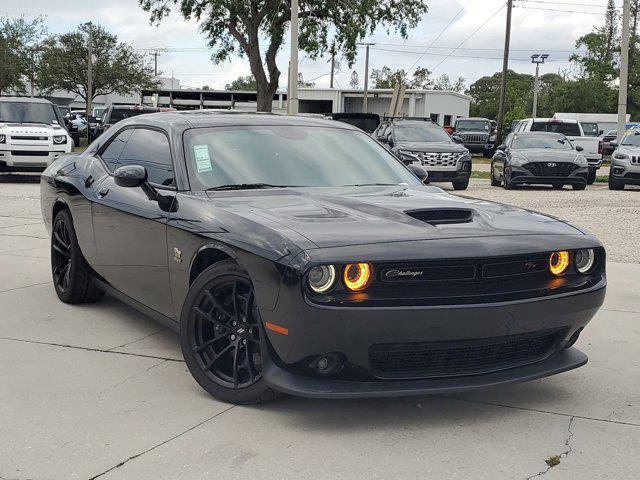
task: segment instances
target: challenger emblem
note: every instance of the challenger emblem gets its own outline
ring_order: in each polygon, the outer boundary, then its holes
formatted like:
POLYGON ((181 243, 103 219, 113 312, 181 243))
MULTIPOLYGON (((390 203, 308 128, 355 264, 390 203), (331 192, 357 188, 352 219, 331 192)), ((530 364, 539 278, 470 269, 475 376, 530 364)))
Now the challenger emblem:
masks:
POLYGON ((175 246, 173 250, 174 252, 174 260, 177 262, 182 262, 182 251, 176 247, 175 246))
POLYGON ((553 168, 557 166, 557 164, 553 162, 549 162, 548 164, 547 162, 547 166, 553 168))
POLYGON ((414 278, 422 276, 425 273, 422 271, 400 270, 390 270, 384 273, 386 278, 405 277, 412 277, 414 278))

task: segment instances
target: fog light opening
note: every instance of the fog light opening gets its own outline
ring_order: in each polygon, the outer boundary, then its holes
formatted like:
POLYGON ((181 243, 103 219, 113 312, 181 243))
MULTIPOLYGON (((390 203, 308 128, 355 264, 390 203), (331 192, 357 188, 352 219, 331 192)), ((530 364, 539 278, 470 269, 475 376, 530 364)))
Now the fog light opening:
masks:
POLYGON ((329 376, 334 374, 338 372, 342 367, 342 361, 339 355, 335 353, 328 353, 320 356, 308 365, 318 376, 329 376))

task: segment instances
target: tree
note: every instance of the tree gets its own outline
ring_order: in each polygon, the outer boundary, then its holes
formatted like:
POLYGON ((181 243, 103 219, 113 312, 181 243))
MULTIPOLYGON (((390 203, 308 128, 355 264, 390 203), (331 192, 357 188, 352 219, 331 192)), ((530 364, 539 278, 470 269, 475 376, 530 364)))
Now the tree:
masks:
POLYGON ((371 75, 374 84, 374 88, 380 88, 393 89, 397 83, 402 84, 411 89, 442 90, 450 90, 460 92, 464 90, 465 86, 464 78, 459 77, 453 84, 447 75, 442 75, 435 79, 431 78, 431 71, 424 67, 417 67, 410 78, 404 69, 392 70, 389 66, 384 66, 379 69, 373 69, 371 75))
POLYGON ((38 62, 39 45, 46 31, 43 25, 43 18, 39 17, 31 21, 25 20, 24 18, 12 19, 0 17, 0 94, 12 91, 19 93, 25 93, 25 80, 29 80, 32 85, 35 78, 35 67, 38 62))
MULTIPOLYGON (((128 94, 144 88, 157 88, 158 84, 154 79, 152 68, 145 63, 144 56, 134 50, 132 46, 124 43, 118 43, 117 36, 109 33, 99 25, 92 25, 92 99, 99 95, 118 94, 128 94)), ((38 68, 37 83, 40 90, 46 94, 58 89, 69 91, 78 94, 86 103, 89 90, 87 71, 88 63, 88 24, 81 24, 76 31, 48 38, 43 44, 41 58, 38 68)))
POLYGON ((298 87, 305 88, 315 88, 315 83, 310 81, 305 81, 302 73, 298 73, 298 87))
POLYGON ((254 75, 248 75, 246 76, 241 76, 236 79, 229 84, 225 84, 225 90, 242 90, 257 91, 257 85, 254 75))
POLYGON ((350 79, 349 84, 352 89, 356 89, 359 88, 359 83, 360 85, 358 73, 356 71, 352 71, 350 79))
POLYGON ((433 82, 433 88, 436 90, 443 90, 456 92, 460 93, 465 90, 465 80, 463 77, 459 77, 452 83, 448 75, 444 74, 436 78, 433 82))
MULTIPOLYGON (((206 35, 210 47, 214 50, 212 61, 217 64, 239 55, 248 59, 251 71, 256 80, 259 111, 271 111, 273 97, 279 85, 280 71, 276 63, 276 56, 283 43, 290 20, 290 1, 284 0, 139 0, 141 7, 150 14, 151 22, 159 22, 169 14, 172 6, 178 5, 181 14, 186 20, 194 19, 200 23, 201 31, 206 35), (263 57, 261 51, 263 41, 267 41, 263 57)), ((363 0, 300 0, 299 46, 312 60, 329 51, 333 41, 351 66, 356 58, 357 42, 374 32, 377 26, 386 26, 388 30, 393 29, 406 39, 409 28, 415 27, 423 14, 427 11, 426 0, 363 0)))

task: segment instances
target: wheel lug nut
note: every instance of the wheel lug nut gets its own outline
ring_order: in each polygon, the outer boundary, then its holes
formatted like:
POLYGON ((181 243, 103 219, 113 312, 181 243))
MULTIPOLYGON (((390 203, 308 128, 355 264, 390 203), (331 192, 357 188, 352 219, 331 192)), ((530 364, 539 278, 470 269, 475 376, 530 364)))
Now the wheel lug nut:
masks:
POLYGON ((233 342, 236 338, 236 335, 234 335, 232 334, 230 338, 233 342))

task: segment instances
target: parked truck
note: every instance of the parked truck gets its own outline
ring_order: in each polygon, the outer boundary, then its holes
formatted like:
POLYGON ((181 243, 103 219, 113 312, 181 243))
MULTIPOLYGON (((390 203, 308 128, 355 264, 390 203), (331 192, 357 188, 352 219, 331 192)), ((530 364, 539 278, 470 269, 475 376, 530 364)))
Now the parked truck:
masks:
POLYGON ((561 133, 571 140, 574 145, 582 147, 582 154, 587 160, 589 164, 589 174, 587 183, 592 184, 595 182, 597 171, 601 166, 603 161, 603 142, 601 138, 586 135, 579 121, 571 119, 543 118, 530 118, 520 121, 513 132, 545 132, 561 133))

